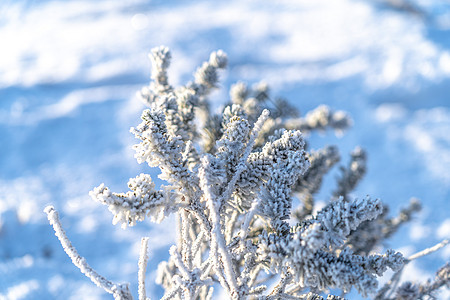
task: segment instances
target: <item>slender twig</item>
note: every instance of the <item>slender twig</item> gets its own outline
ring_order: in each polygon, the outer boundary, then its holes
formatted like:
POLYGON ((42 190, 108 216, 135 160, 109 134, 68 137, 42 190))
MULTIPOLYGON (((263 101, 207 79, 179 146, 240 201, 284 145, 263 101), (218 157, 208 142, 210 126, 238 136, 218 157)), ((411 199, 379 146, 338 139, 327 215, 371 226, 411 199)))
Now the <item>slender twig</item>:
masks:
POLYGON ((183 262, 187 265, 188 269, 192 267, 191 244, 191 239, 189 235, 189 223, 187 211, 183 210, 179 213, 180 218, 181 228, 180 227, 181 245, 181 256, 183 260, 183 262))
POLYGON ((449 244, 450 240, 447 239, 433 246, 418 252, 410 256, 405 260, 405 264, 397 272, 393 274, 391 278, 377 293, 375 300, 389 298, 395 290, 400 280, 404 267, 411 261, 424 256, 432 253, 440 249, 449 244))
POLYGON ((177 286, 171 290, 164 295, 161 299, 162 300, 169 300, 173 298, 179 293, 181 292, 181 287, 179 286, 177 286))
POLYGON ((240 232, 241 241, 244 241, 246 238, 248 233, 248 229, 250 225, 250 223, 254 216, 257 210, 258 206, 260 202, 259 198, 256 198, 254 202, 253 201, 252 206, 251 208, 245 217, 244 221, 241 227, 240 232))
POLYGON ((221 231, 220 217, 217 205, 216 206, 209 189, 205 191, 205 195, 210 206, 210 212, 211 222, 213 225, 212 229, 211 242, 211 252, 210 254, 213 258, 216 269, 220 275, 220 265, 223 264, 224 273, 229 290, 229 294, 234 294, 237 292, 238 288, 235 272, 233 270, 231 256, 226 247, 225 239, 221 231), (218 252, 222 258, 222 261, 219 261, 218 252))
POLYGON ((108 280, 96 272, 77 251, 68 238, 61 224, 58 213, 53 206, 47 206, 44 210, 50 223, 54 227, 55 234, 58 238, 64 250, 71 259, 73 264, 80 269, 80 271, 99 287, 103 288, 107 292, 114 295, 114 299, 132 299, 131 294, 126 284, 118 284, 108 280))
POLYGON ((180 273, 185 280, 189 280, 191 276, 190 277, 190 272, 185 264, 178 251, 176 246, 172 246, 169 251, 171 256, 174 260, 174 262, 180 272, 180 273))
POLYGON ((427 255, 432 253, 446 246, 450 241, 449 239, 446 239, 441 242, 429 248, 423 250, 412 255, 407 258, 408 262, 427 255))
POLYGON ((288 283, 289 283, 293 276, 292 275, 289 271, 285 269, 282 274, 280 279, 277 285, 275 286, 274 287, 269 295, 270 296, 275 296, 283 294, 285 294, 285 290, 288 283))
POLYGON ((138 265, 139 266, 138 277, 138 282, 139 286, 138 290, 139 300, 147 300, 146 294, 145 283, 146 271, 148 260, 148 244, 149 238, 145 237, 141 239, 141 247, 138 265))
POLYGON ((201 253, 202 243, 204 239, 205 234, 203 230, 201 230, 198 235, 191 247, 191 252, 193 260, 195 260, 199 262, 199 265, 201 262, 201 253))

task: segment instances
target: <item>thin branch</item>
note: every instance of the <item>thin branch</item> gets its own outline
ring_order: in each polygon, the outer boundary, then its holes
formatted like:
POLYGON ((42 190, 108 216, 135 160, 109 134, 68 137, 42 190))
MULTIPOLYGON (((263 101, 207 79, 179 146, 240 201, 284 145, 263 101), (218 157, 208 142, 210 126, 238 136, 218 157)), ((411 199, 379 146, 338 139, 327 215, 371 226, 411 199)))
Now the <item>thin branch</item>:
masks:
POLYGON ((189 280, 191 276, 190 277, 190 272, 187 268, 181 257, 181 256, 177 250, 177 248, 174 244, 170 249, 169 251, 171 256, 174 260, 174 262, 180 273, 185 280, 189 280))
POLYGON ((191 247, 192 243, 191 239, 189 235, 189 223, 187 211, 183 210, 182 209, 180 213, 179 214, 181 226, 180 230, 181 242, 180 250, 181 254, 181 257, 184 263, 186 264, 187 268, 191 269, 192 268, 192 264, 191 247))
POLYGON ((245 217, 244 221, 241 227, 240 232, 241 241, 243 241, 246 239, 251 220, 252 220, 255 214, 257 209, 260 202, 260 198, 256 198, 254 202, 252 204, 251 208, 245 217))
POLYGON ((227 249, 225 239, 221 231, 220 217, 219 213, 218 208, 215 204, 209 189, 207 189, 204 191, 208 202, 210 206, 210 213, 212 226, 211 245, 211 250, 210 254, 213 257, 217 272, 219 274, 221 273, 220 266, 222 262, 225 273, 226 282, 230 289, 230 295, 236 293, 238 289, 236 275, 233 269, 232 264, 231 256, 227 249), (222 259, 221 263, 219 260, 219 252, 222 259))
POLYGON ((177 286, 163 296, 161 299, 162 300, 168 300, 174 298, 177 294, 181 292, 181 286, 177 286))
POLYGON ((149 238, 145 237, 141 239, 141 247, 139 260, 138 264, 139 268, 138 275, 139 291, 138 289, 139 300, 147 300, 146 294, 145 283, 146 271, 148 260, 148 244, 149 238))
POLYGON ((99 287, 103 288, 107 293, 113 294, 114 298, 119 300, 129 300, 133 299, 127 284, 118 284, 108 280, 96 272, 77 251, 68 238, 61 224, 58 213, 53 206, 48 206, 43 210, 47 215, 48 219, 54 230, 64 250, 71 259, 73 264, 80 269, 81 272, 99 287))
POLYGON ((408 262, 427 255, 432 253, 446 246, 450 241, 449 239, 446 239, 441 242, 429 248, 423 250, 419 252, 414 254, 407 258, 408 262))
POLYGON ((450 240, 447 239, 431 247, 423 250, 412 255, 406 259, 405 263, 402 268, 392 275, 391 279, 378 291, 375 300, 379 300, 389 298, 396 289, 400 280, 404 267, 411 261, 424 256, 432 253, 436 251, 449 244, 450 240))

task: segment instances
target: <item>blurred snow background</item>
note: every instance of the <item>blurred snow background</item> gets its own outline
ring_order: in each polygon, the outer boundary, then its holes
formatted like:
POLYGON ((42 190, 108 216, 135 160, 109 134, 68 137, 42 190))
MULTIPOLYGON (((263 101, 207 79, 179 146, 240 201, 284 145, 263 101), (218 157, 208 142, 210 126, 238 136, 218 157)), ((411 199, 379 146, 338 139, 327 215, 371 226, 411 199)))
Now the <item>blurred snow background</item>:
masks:
MULTIPOLYGON (((369 194, 389 204, 393 214, 414 195, 422 200, 424 209, 412 225, 404 228, 386 245, 411 254, 450 236, 450 2, 446 0, 411 0, 406 8, 379 0, 254 1, 246 0, 214 1, 21 1, 3 0, 0 5, 0 299, 111 299, 82 275, 70 262, 53 233, 41 209, 47 204, 53 204, 60 212, 65 229, 78 250, 97 271, 112 280, 131 283, 132 292, 137 292, 137 261, 141 235, 151 236, 150 270, 155 270, 158 262, 168 256, 167 250, 174 237, 171 218, 159 226, 144 223, 125 231, 111 225, 112 217, 106 208, 90 200, 87 192, 102 182, 116 191, 126 191, 126 181, 140 172, 155 172, 136 163, 130 146, 135 142, 128 129, 138 123, 142 106, 134 97, 136 90, 148 83, 150 64, 146 56, 151 48, 162 44, 171 47, 173 59, 169 75, 174 85, 189 81, 193 71, 213 50, 222 49, 229 54, 229 69, 221 75, 222 89, 212 96, 217 107, 227 99, 229 85, 239 80, 255 83, 263 79, 271 85, 272 95, 286 98, 304 113, 322 103, 348 111, 354 119, 354 127, 339 139, 331 133, 309 137, 313 148, 332 143, 339 145, 345 164, 349 153, 358 144, 367 149, 369 156, 368 174, 355 193, 359 198, 369 194)), ((427 280, 436 269, 450 259, 449 248, 413 263, 406 273, 409 279, 427 280)), ((153 271, 148 277, 148 293, 154 298, 161 297, 162 290, 153 283, 155 275, 153 271)), ((329 195, 335 174, 330 174, 321 196, 325 200, 329 195)), ((449 299, 447 292, 440 296, 449 299)))

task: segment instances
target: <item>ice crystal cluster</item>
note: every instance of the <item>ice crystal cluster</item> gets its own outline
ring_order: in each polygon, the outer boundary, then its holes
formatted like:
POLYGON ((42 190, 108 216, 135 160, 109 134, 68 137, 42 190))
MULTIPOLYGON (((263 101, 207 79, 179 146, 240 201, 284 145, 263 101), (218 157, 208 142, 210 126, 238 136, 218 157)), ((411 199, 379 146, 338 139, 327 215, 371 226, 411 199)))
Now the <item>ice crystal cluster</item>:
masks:
MULTIPOLYGON (((93 199, 107 206, 113 215, 113 223, 126 228, 146 219, 157 222, 172 214, 176 214, 178 241, 170 250, 170 258, 159 265, 157 282, 165 288, 163 299, 214 299, 224 294, 230 299, 323 299, 340 299, 354 287, 361 295, 381 299, 425 299, 442 286, 449 285, 449 265, 444 266, 437 274, 436 280, 422 285, 409 282, 399 284, 399 278, 404 265, 414 258, 406 258, 400 253, 390 249, 380 253, 373 251, 388 237, 420 207, 416 199, 396 217, 390 218, 381 201, 370 197, 354 198, 351 193, 366 172, 366 153, 358 146, 351 154, 349 165, 342 168, 328 204, 320 210, 316 209, 315 196, 321 187, 323 178, 341 158, 336 146, 327 146, 321 149, 309 149, 305 137, 314 131, 334 130, 340 134, 352 124, 348 114, 322 106, 302 116, 287 101, 270 97, 268 85, 261 83, 251 87, 241 82, 231 86, 229 102, 216 114, 210 111, 207 97, 218 84, 218 72, 227 66, 227 56, 218 50, 196 71, 192 82, 176 88, 170 84, 167 74, 171 56, 166 46, 152 49, 150 57, 152 65, 152 82, 138 94, 149 108, 142 112, 142 122, 130 131, 141 141, 134 148, 137 161, 161 169, 159 177, 167 183, 157 189, 149 175, 141 174, 129 181, 130 192, 122 193, 112 192, 102 184, 90 193, 93 199), (390 282, 379 289, 377 278, 390 268, 395 272, 390 282)), ((113 283, 96 273, 76 251, 64 233, 55 210, 49 206, 46 211, 58 237, 75 265, 95 283, 118 299, 132 299, 127 285, 113 283)), ((139 299, 146 300, 145 280, 148 238, 143 238, 139 266, 139 299)), ((446 245, 447 240, 427 252, 446 245)))

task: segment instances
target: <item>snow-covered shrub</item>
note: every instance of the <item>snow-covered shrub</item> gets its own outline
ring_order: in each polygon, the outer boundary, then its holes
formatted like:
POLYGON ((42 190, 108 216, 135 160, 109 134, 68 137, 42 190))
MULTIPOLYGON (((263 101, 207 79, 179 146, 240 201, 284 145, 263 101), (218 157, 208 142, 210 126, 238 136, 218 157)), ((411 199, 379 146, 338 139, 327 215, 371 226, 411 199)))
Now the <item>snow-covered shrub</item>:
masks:
MULTIPOLYGON (((333 129, 341 133, 353 123, 346 113, 321 106, 302 117, 285 100, 271 99, 267 85, 261 83, 251 88, 240 82, 231 87, 230 100, 218 115, 210 111, 207 96, 218 84, 218 70, 227 67, 227 56, 221 51, 212 53, 209 60, 196 71, 193 82, 178 88, 171 87, 167 75, 171 55, 167 48, 159 47, 152 50, 152 82, 139 93, 149 108, 142 113, 142 122, 130 131, 141 141, 134 148, 137 161, 162 170, 159 177, 168 183, 157 190, 148 174, 141 174, 127 183, 131 191, 115 194, 102 184, 90 193, 93 199, 107 206, 114 216, 113 224, 119 223, 124 229, 148 218, 157 223, 172 213, 177 215, 178 242, 171 247, 169 260, 159 265, 157 281, 166 289, 163 299, 214 299, 214 288, 221 287, 230 299, 322 299, 321 294, 339 289, 341 296, 354 288, 362 295, 380 299, 415 299, 427 297, 440 287, 450 283, 448 264, 438 271, 435 280, 422 285, 406 282, 398 285, 403 266, 414 259, 444 246, 448 240, 408 258, 391 249, 379 254, 373 251, 420 207, 416 199, 396 217, 390 218, 380 200, 368 197, 356 199, 350 195, 366 172, 366 154, 359 146, 352 152, 349 167, 343 167, 328 204, 318 212, 315 208, 315 196, 321 187, 323 177, 341 158, 335 145, 316 150, 309 149, 304 137, 312 131, 333 129), (384 286, 378 289, 378 279, 388 268, 395 271, 393 278, 384 286)), ((77 252, 66 236, 53 207, 47 207, 46 211, 59 239, 75 265, 95 283, 119 299, 132 299, 127 285, 111 282, 94 271, 77 252)), ((143 238, 139 266, 139 299, 146 299, 145 280, 148 238, 143 238)), ((340 299, 340 296, 328 295, 328 299, 340 299)))

